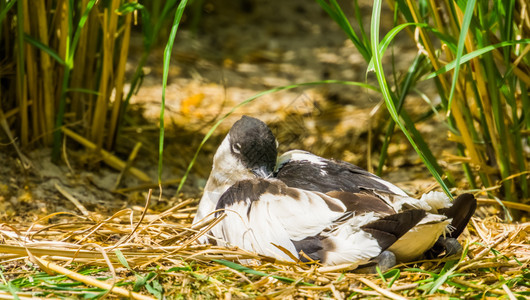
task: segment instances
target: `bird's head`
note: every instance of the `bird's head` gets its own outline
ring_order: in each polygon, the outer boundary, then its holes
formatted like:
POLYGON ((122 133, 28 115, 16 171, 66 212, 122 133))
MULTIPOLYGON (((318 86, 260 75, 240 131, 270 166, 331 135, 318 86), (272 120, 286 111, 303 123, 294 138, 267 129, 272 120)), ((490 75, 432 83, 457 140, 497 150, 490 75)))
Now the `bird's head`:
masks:
POLYGON ((228 134, 219 147, 214 157, 214 161, 212 175, 216 172, 219 176, 228 177, 222 181, 236 181, 258 177, 265 178, 272 176, 275 167, 277 156, 277 142, 272 132, 265 123, 255 118, 244 116, 234 124, 228 134))

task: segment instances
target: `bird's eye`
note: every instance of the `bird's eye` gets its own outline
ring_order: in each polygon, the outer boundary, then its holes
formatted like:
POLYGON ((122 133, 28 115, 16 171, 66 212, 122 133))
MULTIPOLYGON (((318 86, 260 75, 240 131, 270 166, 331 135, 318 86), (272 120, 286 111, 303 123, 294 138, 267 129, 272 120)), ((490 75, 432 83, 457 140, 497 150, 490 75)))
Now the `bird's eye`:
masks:
POLYGON ((233 152, 239 154, 241 151, 241 144, 237 143, 235 143, 232 147, 233 152))

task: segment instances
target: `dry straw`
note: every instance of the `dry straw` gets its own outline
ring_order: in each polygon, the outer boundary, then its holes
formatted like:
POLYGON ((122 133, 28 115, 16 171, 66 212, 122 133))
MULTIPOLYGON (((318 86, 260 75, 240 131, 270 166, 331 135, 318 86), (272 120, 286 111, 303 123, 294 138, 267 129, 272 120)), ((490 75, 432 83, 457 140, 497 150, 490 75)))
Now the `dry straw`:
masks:
MULTIPOLYGON (((249 297, 262 296, 275 298, 304 297, 362 298, 368 296, 398 299, 428 295, 467 297, 475 295, 502 296, 520 295, 528 288, 528 267, 530 263, 530 245, 527 240, 530 233, 530 223, 512 224, 502 224, 497 218, 473 219, 463 239, 468 245, 466 256, 422 261, 399 266, 385 275, 360 275, 345 268, 336 268, 283 261, 239 249, 196 244, 195 240, 217 222, 191 227, 191 222, 196 201, 189 199, 169 210, 159 213, 148 213, 147 205, 140 215, 129 209, 122 210, 107 218, 90 211, 87 216, 60 213, 46 216, 28 226, 21 224, 3 224, 0 233, 4 242, 0 247, 0 265, 10 266, 9 271, 15 274, 17 269, 24 268, 25 260, 33 261, 39 268, 25 275, 38 278, 38 269, 53 274, 61 274, 88 287, 98 287, 113 297, 132 297, 136 299, 149 299, 156 296, 145 288, 133 292, 132 286, 116 286, 120 283, 138 280, 130 276, 131 272, 141 277, 155 269, 164 294, 169 298, 180 297, 249 297), (94 276, 84 275, 79 271, 89 268, 98 269, 104 273, 105 265, 111 272, 106 281, 94 280, 94 276), (443 274, 448 275, 433 292, 429 289, 443 274), (450 274, 444 273, 448 264, 453 266, 450 274), (53 217, 54 225, 46 225, 53 217)), ((43 284, 22 290, 60 297, 57 293, 46 289, 43 284)))

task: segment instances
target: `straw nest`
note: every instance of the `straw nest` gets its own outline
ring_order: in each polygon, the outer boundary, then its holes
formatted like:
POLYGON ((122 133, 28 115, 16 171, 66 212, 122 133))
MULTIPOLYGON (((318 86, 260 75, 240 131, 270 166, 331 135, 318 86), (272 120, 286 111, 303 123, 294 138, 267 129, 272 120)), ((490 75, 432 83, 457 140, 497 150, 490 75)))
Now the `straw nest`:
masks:
POLYGON ((453 296, 463 298, 503 297, 513 299, 528 297, 530 285, 530 222, 515 224, 502 223, 497 217, 473 218, 461 239, 465 250, 461 256, 432 260, 425 260, 397 266, 384 274, 355 274, 348 265, 334 266, 309 265, 282 261, 248 252, 241 249, 199 245, 194 241, 213 224, 198 228, 190 225, 197 203, 196 199, 184 200, 169 210, 157 213, 147 209, 151 197, 150 193, 145 207, 142 212, 126 208, 110 216, 104 216, 84 210, 82 215, 67 213, 55 213, 30 224, 2 224, 0 231, 2 242, 0 246, 2 288, 0 298, 12 298, 16 294, 20 300, 38 297, 57 298, 70 297, 88 298, 102 296, 113 298, 129 297, 134 299, 179 298, 298 298, 302 297, 348 299, 371 297, 378 298, 385 297, 394 299, 453 296))

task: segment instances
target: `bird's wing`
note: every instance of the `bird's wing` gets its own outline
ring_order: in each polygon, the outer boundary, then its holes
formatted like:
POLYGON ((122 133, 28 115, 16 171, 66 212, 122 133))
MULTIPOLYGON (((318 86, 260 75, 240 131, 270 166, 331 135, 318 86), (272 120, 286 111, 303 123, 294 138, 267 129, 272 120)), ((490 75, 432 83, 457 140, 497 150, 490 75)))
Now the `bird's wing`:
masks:
POLYGON ((335 190, 350 192, 358 192, 362 190, 374 191, 403 196, 408 196, 405 192, 396 186, 365 170, 357 166, 343 161, 331 160, 320 157, 309 152, 298 150, 291 150, 279 157, 276 169, 276 177, 285 182, 289 186, 293 186, 316 191, 327 192, 335 190))
POLYGON ((297 257, 297 252, 293 242, 301 240, 308 237, 317 235, 327 228, 337 219, 345 214, 346 208, 341 201, 321 193, 306 191, 289 187, 277 180, 255 179, 239 181, 231 187, 220 197, 216 210, 224 210, 226 217, 212 229, 213 235, 230 245, 236 246, 263 254, 288 258, 286 254, 273 244, 283 247, 297 257))
POLYGON ((366 200, 358 199, 367 196, 367 194, 349 195, 350 199, 341 199, 347 195, 339 193, 326 194, 288 187, 279 180, 254 179, 240 181, 226 191, 220 199, 216 209, 226 214, 225 218, 212 229, 212 234, 220 240, 222 245, 231 245, 266 255, 289 259, 293 257, 298 258, 301 250, 312 259, 328 264, 338 264, 343 263, 362 264, 377 256, 422 219, 426 212, 419 210, 410 210, 396 214, 391 212, 387 215, 381 216, 369 211, 368 207, 363 207, 363 203, 372 203, 366 200), (345 204, 352 205, 356 202, 356 211, 350 210, 345 204), (282 249, 291 253, 287 255, 282 249))
POLYGON ((368 194, 381 199, 398 212, 408 209, 422 209, 429 212, 436 213, 438 209, 450 207, 452 202, 442 193, 438 192, 433 192, 425 195, 420 199, 416 199, 409 196, 402 190, 393 184, 357 166, 343 161, 331 160, 323 158, 305 151, 297 150, 292 150, 282 155, 278 160, 276 171, 276 178, 280 180, 289 186, 302 189, 327 193, 334 192, 363 193, 368 194))

